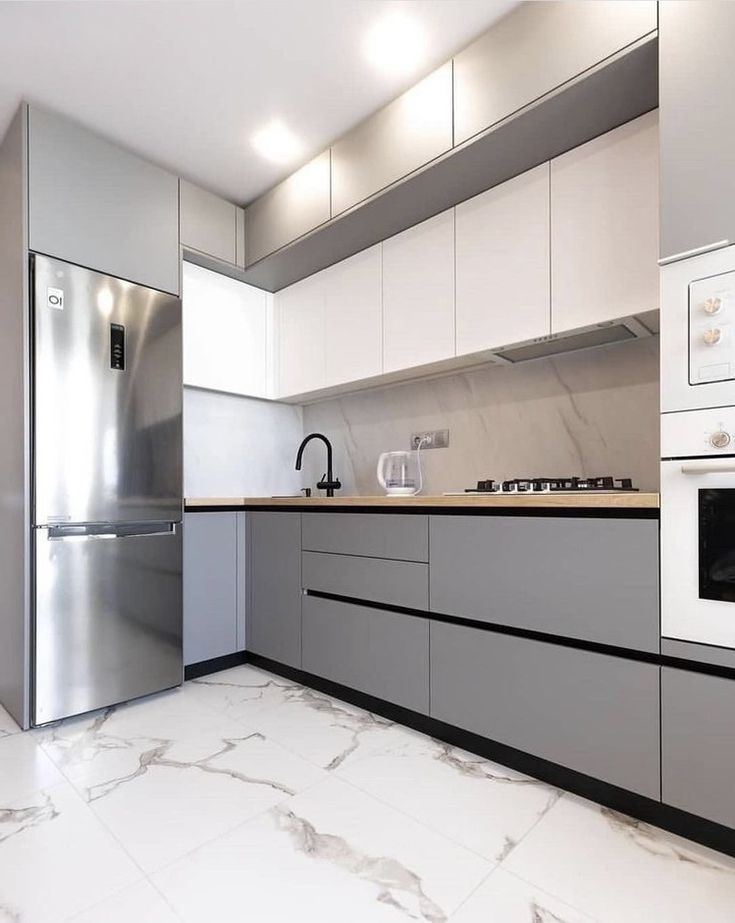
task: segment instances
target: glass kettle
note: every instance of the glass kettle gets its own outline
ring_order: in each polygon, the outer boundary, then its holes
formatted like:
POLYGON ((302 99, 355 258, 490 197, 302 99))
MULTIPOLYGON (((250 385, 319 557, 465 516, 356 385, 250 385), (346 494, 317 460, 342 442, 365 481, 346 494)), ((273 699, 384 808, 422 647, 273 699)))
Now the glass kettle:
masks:
POLYGON ((377 467, 377 478, 380 485, 386 492, 387 496, 412 496, 418 494, 421 490, 423 485, 422 471, 418 451, 392 451, 383 453, 379 457, 377 467))

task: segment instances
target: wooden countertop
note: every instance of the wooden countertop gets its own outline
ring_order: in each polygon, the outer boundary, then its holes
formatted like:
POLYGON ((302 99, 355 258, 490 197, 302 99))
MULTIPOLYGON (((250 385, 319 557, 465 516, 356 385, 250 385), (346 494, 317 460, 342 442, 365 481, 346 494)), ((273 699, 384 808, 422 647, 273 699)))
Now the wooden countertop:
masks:
POLYGON ((658 509, 660 505, 660 494, 651 492, 601 492, 597 493, 568 493, 521 495, 488 495, 470 494, 458 496, 435 496, 423 495, 415 497, 359 496, 315 497, 307 498, 294 496, 282 497, 190 498, 185 499, 185 508, 191 511, 221 509, 295 508, 324 510, 334 508, 389 508, 402 509, 429 508, 486 509, 499 508, 594 509, 658 509))

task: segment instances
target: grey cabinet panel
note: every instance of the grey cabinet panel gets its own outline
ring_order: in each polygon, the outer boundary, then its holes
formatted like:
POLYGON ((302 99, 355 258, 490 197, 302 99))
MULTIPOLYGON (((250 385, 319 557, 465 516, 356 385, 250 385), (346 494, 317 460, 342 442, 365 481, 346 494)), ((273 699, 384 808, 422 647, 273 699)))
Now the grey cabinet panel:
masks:
POLYGON ((735 31, 735 4, 697 0, 681 0, 675 3, 659 3, 660 123, 661 257, 667 257, 724 240, 735 241, 735 175, 732 169, 732 150, 735 139, 735 129, 732 117, 732 59, 730 38, 735 31))
POLYGON ((581 519, 553 517, 458 516, 430 516, 430 602, 432 611, 581 639, 655 652, 659 650, 658 573, 658 522, 653 520, 581 519))
POLYGON ((277 250, 329 220, 331 214, 330 191, 330 151, 326 150, 253 203, 245 209, 245 261, 247 266, 277 250))
POLYGON ((304 513, 302 522, 304 550, 349 554, 409 561, 428 562, 428 517, 420 515, 356 513, 304 513))
POLYGON ((452 63, 448 62, 337 141, 332 145, 332 214, 337 215, 424 165, 452 147, 452 63))
POLYGON ((656 3, 636 0, 598 0, 594 3, 548 0, 548 2, 522 4, 454 58, 454 98, 455 144, 459 144, 556 88, 655 29, 657 24, 656 3))
POLYGON ((307 589, 378 602, 396 606, 426 610, 428 606, 428 565, 419 563, 395 561, 345 555, 304 552, 302 556, 302 585, 307 589))
POLYGON ((303 669, 309 672, 410 709, 427 714, 429 709, 429 625, 426 619, 308 596, 303 600, 303 669))
POLYGON ((248 578, 250 585, 247 633, 247 649, 293 667, 301 667, 301 532, 300 513, 288 512, 250 512, 248 520, 249 561, 248 578))
POLYGON ((30 249, 108 274, 174 294, 179 294, 179 233, 178 178, 124 150, 62 117, 31 106, 29 113, 29 229, 30 249))
POLYGON ((237 626, 238 606, 238 563, 237 514, 229 512, 195 513, 185 514, 183 579, 184 595, 184 661, 187 665, 234 653, 238 648, 237 626))
POLYGON ((431 623, 431 713, 432 717, 654 799, 660 798, 659 767, 659 670, 657 666, 452 624, 435 622, 431 623))
POLYGON ((704 675, 665 667, 662 672, 662 799, 665 803, 727 826, 735 827, 735 695, 735 681, 721 677, 704 675))
POLYGON ((244 270, 245 266, 245 213, 243 208, 239 207, 236 210, 236 259, 235 261, 238 268, 244 270))
POLYGON ((185 180, 180 180, 181 245, 234 265, 237 261, 237 206, 185 180))

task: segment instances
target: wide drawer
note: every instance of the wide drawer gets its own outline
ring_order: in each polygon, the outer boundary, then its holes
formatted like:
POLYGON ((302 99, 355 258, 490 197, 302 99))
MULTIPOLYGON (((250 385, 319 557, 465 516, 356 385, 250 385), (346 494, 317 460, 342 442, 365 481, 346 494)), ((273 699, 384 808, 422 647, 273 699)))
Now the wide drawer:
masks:
POLYGON ((431 717, 654 799, 660 799, 659 761, 659 668, 654 665, 448 623, 431 622, 431 717))
POLYGON ((429 622, 418 617, 319 598, 306 596, 303 600, 302 631, 302 669, 311 673, 415 711, 427 714, 429 709, 429 622))
POLYGON ((446 515, 430 517, 431 565, 431 611, 477 620, 653 652, 659 651, 658 521, 648 520, 446 515))
POLYGON ((302 552, 302 585, 304 589, 377 602, 400 607, 426 610, 428 606, 428 588, 429 584, 428 565, 419 563, 313 552, 302 552))
POLYGON ((407 561, 428 562, 428 517, 424 515, 400 514, 344 513, 304 513, 302 519, 302 546, 304 550, 348 554, 407 561))

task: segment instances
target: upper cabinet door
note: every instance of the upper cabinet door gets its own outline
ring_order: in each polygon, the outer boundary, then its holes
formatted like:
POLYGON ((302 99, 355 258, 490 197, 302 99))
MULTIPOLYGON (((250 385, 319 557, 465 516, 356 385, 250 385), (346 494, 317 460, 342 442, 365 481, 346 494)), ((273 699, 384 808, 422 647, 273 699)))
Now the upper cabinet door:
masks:
POLYGON ((323 273, 318 273, 277 292, 274 296, 278 358, 278 397, 288 397, 322 389, 325 385, 325 314, 323 273))
POLYGON ((323 278, 325 305, 325 367, 326 385, 330 386, 371 377, 382 372, 382 308, 381 285, 381 245, 379 244, 341 262, 318 274, 323 278))
POLYGON ((659 58, 660 70, 661 243, 660 256, 666 258, 722 242, 735 243, 735 173, 731 162, 735 135, 732 101, 732 36, 735 31, 735 3, 679 0, 675 3, 660 3, 659 58))
POLYGON ((183 268, 183 364, 185 385, 259 397, 268 397, 269 363, 267 353, 268 316, 271 296, 262 290, 184 261, 183 268))
POLYGON ((192 249, 230 264, 237 264, 237 207, 213 194, 184 180, 180 180, 181 233, 181 243, 183 247, 192 249))
POLYGON ((457 354, 461 355, 524 341, 550 332, 549 271, 549 167, 546 163, 463 203, 456 208, 456 300, 457 354))
POLYGON ((552 266, 552 332, 558 332, 657 309, 659 305, 658 242, 658 119, 655 110, 555 159, 551 164, 552 266))
POLYGON ((169 293, 179 294, 179 229, 178 178, 126 151, 54 113, 32 107, 29 111, 29 229, 31 250, 169 293))
POLYGON ((523 3, 454 58, 454 98, 455 144, 459 144, 568 81, 657 28, 657 3, 646 0, 597 0, 593 3, 567 0, 547 0, 547 2, 523 3))
POLYGON ((383 371, 389 372, 434 362, 452 357, 455 351, 454 235, 454 209, 450 209, 385 241, 383 245, 383 302, 384 338, 383 371))
POLYGON ((332 146, 332 214, 337 215, 412 172, 452 147, 452 63, 448 62, 388 105, 360 124, 332 146))
POLYGON ((245 213, 245 261, 248 266, 312 230, 330 219, 330 153, 328 149, 246 208, 245 213))

